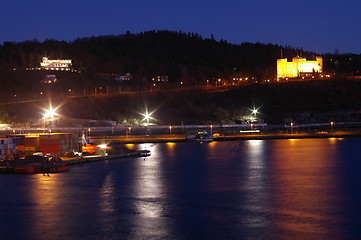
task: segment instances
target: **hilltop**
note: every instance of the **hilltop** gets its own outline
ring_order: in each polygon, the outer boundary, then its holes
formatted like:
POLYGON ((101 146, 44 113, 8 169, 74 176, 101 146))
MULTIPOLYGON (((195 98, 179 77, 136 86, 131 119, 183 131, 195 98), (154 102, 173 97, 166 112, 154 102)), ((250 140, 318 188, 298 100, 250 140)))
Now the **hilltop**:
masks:
POLYGON ((349 80, 343 75, 359 75, 361 68, 361 55, 350 54, 338 55, 323 55, 325 71, 335 76, 333 80, 267 84, 259 84, 266 79, 273 79, 276 74, 276 59, 281 56, 291 58, 298 55, 313 59, 318 54, 287 46, 256 43, 231 44, 223 40, 217 41, 211 38, 203 38, 197 34, 169 31, 150 31, 141 33, 81 38, 70 42, 51 40, 40 42, 35 40, 17 43, 7 42, 0 46, 0 99, 3 105, 0 105, 0 122, 34 122, 42 117, 40 108, 48 106, 50 99, 56 105, 62 103, 61 111, 66 117, 76 118, 110 120, 120 123, 137 123, 146 106, 150 111, 157 110, 154 116, 159 124, 239 122, 241 116, 248 114, 249 109, 253 107, 261 107, 261 118, 270 123, 282 123, 286 117, 303 122, 338 120, 358 120, 360 85, 359 80, 349 80), (37 70, 28 70, 39 67, 42 56, 47 56, 53 59, 73 59, 75 72, 68 72, 37 70), (103 76, 124 74, 129 72, 133 75, 133 80, 120 82, 103 76), (58 80, 56 84, 42 84, 41 80, 48 74, 55 74, 58 80), (234 77, 251 79, 244 85, 230 87, 230 83, 234 77), (152 78, 159 75, 168 76, 169 81, 154 85, 152 78), (218 78, 229 85, 223 87, 217 86, 218 78), (16 104, 5 104, 8 102, 16 102, 16 104))
POLYGON ((152 87, 151 79, 155 76, 168 76, 169 82, 162 84, 167 88, 176 87, 181 81, 183 86, 198 86, 205 85, 207 80, 213 82, 217 79, 229 80, 235 77, 254 77, 259 79, 270 78, 276 76, 276 59, 282 55, 290 58, 299 54, 312 59, 318 54, 286 46, 281 46, 269 44, 253 43, 231 44, 224 40, 218 41, 211 38, 203 38, 197 34, 169 31, 149 31, 136 34, 126 33, 127 34, 81 38, 70 42, 51 40, 40 42, 36 40, 17 43, 7 42, 0 46, 0 95, 8 94, 29 95, 43 91, 44 86, 39 83, 46 74, 54 74, 58 76, 59 82, 51 91, 66 92, 70 88, 80 92, 90 91, 96 87, 113 84, 101 76, 117 75, 132 74, 133 78, 128 84, 128 89, 146 90, 152 87), (34 72, 25 70, 39 67, 43 55, 53 59, 72 59, 74 68, 82 74, 65 74, 54 71, 38 71, 34 72))

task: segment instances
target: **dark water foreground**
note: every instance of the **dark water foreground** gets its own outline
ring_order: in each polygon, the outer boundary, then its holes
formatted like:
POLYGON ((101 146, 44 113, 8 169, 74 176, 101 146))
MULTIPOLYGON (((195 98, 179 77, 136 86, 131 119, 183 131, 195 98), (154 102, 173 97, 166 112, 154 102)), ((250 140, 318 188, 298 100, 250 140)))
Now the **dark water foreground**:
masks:
POLYGON ((55 174, 48 177, 41 174, 21 175, 0 175, 0 239, 204 239, 361 239, 361 138, 345 139, 252 140, 242 141, 212 142, 208 144, 186 143, 174 143, 127 145, 131 148, 151 150, 152 156, 145 158, 125 158, 73 166, 70 172, 55 174))

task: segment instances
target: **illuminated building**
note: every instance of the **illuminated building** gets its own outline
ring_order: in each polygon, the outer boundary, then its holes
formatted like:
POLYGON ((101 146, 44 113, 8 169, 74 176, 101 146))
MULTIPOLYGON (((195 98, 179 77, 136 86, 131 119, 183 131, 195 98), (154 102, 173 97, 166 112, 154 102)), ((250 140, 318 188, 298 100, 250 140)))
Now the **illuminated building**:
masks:
POLYGON ((294 57, 291 62, 288 62, 287 58, 281 59, 277 59, 277 77, 282 78, 287 78, 287 77, 291 78, 305 76, 309 76, 315 73, 321 73, 322 71, 322 57, 317 55, 316 60, 311 61, 301 57, 294 57))
POLYGON ((51 60, 47 57, 43 57, 42 60, 42 62, 40 64, 42 69, 49 70, 56 70, 65 71, 69 71, 72 64, 72 60, 51 60))

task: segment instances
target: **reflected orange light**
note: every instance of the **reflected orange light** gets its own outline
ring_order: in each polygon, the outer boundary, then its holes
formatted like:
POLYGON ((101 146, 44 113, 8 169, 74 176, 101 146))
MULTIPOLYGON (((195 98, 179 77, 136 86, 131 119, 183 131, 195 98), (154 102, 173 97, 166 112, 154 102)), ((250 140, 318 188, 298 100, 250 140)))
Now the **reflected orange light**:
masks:
POLYGON ((136 144, 132 144, 128 143, 130 144, 125 144, 125 146, 129 149, 134 149, 135 145, 136 144))
POLYGON ((327 197, 333 195, 329 192, 338 187, 337 175, 333 173, 334 169, 332 166, 336 161, 335 154, 336 148, 334 144, 335 139, 297 139, 287 140, 278 140, 272 141, 273 146, 272 159, 278 159, 272 162, 270 167, 273 171, 272 176, 276 185, 283 186, 278 188, 276 192, 272 193, 277 214, 283 215, 289 219, 297 219, 297 221, 285 221, 281 219, 274 222, 279 228, 294 231, 315 231, 324 233, 328 231, 327 226, 318 223, 325 221, 329 221, 329 219, 324 219, 324 213, 334 208, 333 202, 327 197), (315 219, 315 221, 309 221, 309 219, 315 219))

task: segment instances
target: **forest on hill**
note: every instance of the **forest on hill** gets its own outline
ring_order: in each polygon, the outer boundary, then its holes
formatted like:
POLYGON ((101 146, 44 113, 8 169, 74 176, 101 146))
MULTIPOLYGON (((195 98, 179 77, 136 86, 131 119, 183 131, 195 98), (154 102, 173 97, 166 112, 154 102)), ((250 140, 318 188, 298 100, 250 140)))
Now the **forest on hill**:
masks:
POLYGON ((242 86, 236 86, 215 91, 208 90, 214 88, 218 78, 228 82, 235 77, 254 77, 254 79, 267 79, 274 78, 276 74, 276 59, 282 57, 292 58, 298 54, 311 60, 318 54, 287 46, 269 44, 253 43, 231 44, 224 40, 217 41, 212 38, 203 38, 197 34, 169 31, 149 31, 136 34, 129 33, 118 35, 81 38, 68 42, 55 40, 14 42, 6 42, 0 46, 0 99, 1 103, 12 102, 18 103, 0 105, 0 122, 35 122, 41 114, 38 109, 40 105, 27 101, 43 99, 43 107, 52 99, 54 105, 61 103, 64 116, 75 118, 112 120, 121 123, 139 123, 139 112, 143 112, 145 103, 152 109, 157 109, 158 124, 201 123, 239 122, 241 116, 246 114, 253 105, 262 107, 262 118, 271 123, 279 123, 289 117, 302 122, 325 121, 330 119, 357 120, 359 108, 360 82, 356 80, 349 80, 343 76, 360 75, 361 67, 361 54, 323 54, 324 71, 333 74, 334 79, 327 81, 311 81, 303 83, 260 84, 255 81, 242 86), (42 56, 47 56, 52 59, 72 59, 75 72, 35 70, 26 70, 39 67, 42 56), (134 78, 130 81, 119 82, 103 77, 111 75, 123 75, 130 72, 134 78), (169 81, 157 89, 153 88, 152 78, 159 75, 168 76, 169 81), (44 75, 55 74, 58 80, 56 84, 43 84, 44 75), (142 95, 128 95, 122 93, 143 91, 142 95))
MULTIPOLYGON (((36 40, 20 42, 6 42, 0 46, 0 95, 10 95, 27 96, 44 90, 40 82, 46 74, 57 74, 59 81, 52 91, 65 93, 69 88, 79 92, 92 91, 95 87, 103 85, 106 80, 104 76, 132 73, 133 79, 127 83, 129 88, 140 90, 150 89, 152 84, 151 79, 155 76, 168 76, 169 81, 165 83, 163 87, 168 88, 177 87, 181 81, 183 86, 204 86, 207 80, 212 81, 219 79, 229 80, 235 77, 253 77, 257 79, 267 79, 274 78, 276 74, 276 59, 282 56, 290 59, 296 55, 300 55, 309 59, 314 59, 317 53, 309 52, 289 46, 282 46, 270 44, 254 43, 231 44, 224 40, 217 41, 212 38, 203 38, 197 34, 171 31, 150 31, 134 34, 128 32, 124 34, 83 38, 68 42, 48 39, 42 42, 36 40), (81 72, 69 74, 47 71, 26 71, 25 69, 38 68, 43 56, 47 56, 51 59, 72 59, 74 68, 81 72)), ((359 74, 361 66, 361 56, 353 54, 333 55, 324 55, 324 68, 326 72, 333 73, 359 74)), ((118 84, 114 82, 109 83, 109 78, 106 84, 118 84)))

